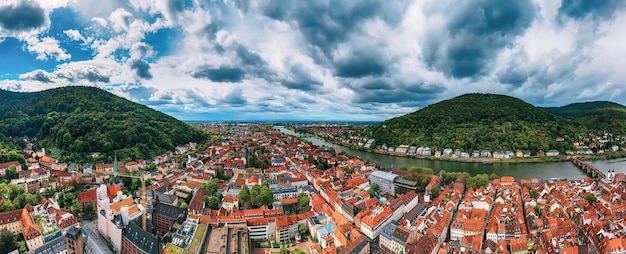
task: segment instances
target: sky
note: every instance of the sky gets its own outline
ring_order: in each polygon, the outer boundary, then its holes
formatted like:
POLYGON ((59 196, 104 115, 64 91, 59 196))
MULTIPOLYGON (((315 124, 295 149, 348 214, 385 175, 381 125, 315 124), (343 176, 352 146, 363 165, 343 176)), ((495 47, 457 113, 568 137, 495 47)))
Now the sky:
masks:
POLYGON ((620 0, 413 0, 350 0, 340 1, 318 0, 105 0, 2 0, 0 4, 0 89, 27 92, 66 86, 94 86, 184 120, 310 120, 377 121, 412 112, 433 103, 467 93, 496 93, 517 97, 537 106, 561 106, 576 102, 607 100, 626 105, 626 1, 620 0))

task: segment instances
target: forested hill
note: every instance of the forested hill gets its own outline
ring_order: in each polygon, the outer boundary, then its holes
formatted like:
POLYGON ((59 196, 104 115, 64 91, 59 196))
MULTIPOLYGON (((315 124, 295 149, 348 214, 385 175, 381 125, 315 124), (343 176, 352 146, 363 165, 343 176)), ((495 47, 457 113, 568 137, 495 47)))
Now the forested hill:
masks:
POLYGON ((596 102, 576 103, 561 107, 543 108, 547 111, 560 116, 578 121, 583 124, 589 129, 621 135, 626 134, 626 107, 620 104, 606 101, 600 101, 596 102))
POLYGON ((573 149, 571 137, 578 137, 586 134, 586 128, 573 121, 562 118, 525 102, 519 99, 503 95, 487 94, 468 94, 434 104, 412 113, 387 120, 370 128, 372 137, 376 140, 375 145, 384 145, 395 146, 403 144, 428 147, 460 149, 467 151, 480 150, 522 150, 535 151, 556 148, 560 150, 573 149), (564 141, 556 141, 556 137, 564 137, 564 141))
POLYGON ((114 95, 98 88, 73 86, 31 93, 17 93, 0 90, 0 96, 3 102, 0 106, 0 133, 7 137, 36 137, 40 146, 46 147, 49 151, 55 149, 59 152, 63 161, 84 161, 88 159, 91 152, 100 152, 110 155, 116 150, 122 158, 139 159, 149 158, 168 150, 172 150, 175 146, 193 141, 198 142, 206 139, 206 134, 199 129, 190 126, 170 116, 144 106, 114 95))

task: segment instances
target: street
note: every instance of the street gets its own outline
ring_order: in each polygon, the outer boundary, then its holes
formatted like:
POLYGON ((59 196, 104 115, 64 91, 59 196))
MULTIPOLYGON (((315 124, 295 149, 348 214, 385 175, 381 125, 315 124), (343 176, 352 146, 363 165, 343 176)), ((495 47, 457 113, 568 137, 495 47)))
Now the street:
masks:
POLYGON ((86 221, 88 220, 80 222, 82 227, 87 233, 89 237, 88 242, 88 246, 93 248, 92 251, 94 253, 111 254, 115 254, 109 247, 108 243, 101 237, 97 230, 96 221, 86 221))

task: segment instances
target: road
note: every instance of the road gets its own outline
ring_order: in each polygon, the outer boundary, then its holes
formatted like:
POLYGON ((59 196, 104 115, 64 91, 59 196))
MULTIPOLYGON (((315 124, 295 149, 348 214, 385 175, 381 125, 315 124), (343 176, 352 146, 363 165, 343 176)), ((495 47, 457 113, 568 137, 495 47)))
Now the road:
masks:
POLYGON ((81 221, 81 225, 83 229, 87 232, 88 236, 88 246, 91 246, 93 249, 92 253, 113 254, 115 253, 111 250, 108 244, 103 237, 101 237, 97 230, 96 220, 92 221, 81 221))

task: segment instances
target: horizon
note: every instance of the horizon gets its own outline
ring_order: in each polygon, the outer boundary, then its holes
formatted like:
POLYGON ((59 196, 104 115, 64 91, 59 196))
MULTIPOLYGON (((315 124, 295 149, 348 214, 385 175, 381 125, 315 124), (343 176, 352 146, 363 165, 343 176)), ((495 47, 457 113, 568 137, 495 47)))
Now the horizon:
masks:
POLYGON ((0 89, 29 92, 71 85, 94 86, 185 121, 381 121, 416 111, 434 103, 468 93, 491 93, 512 96, 538 107, 552 107, 592 101, 609 101, 626 106, 626 74, 618 67, 626 64, 626 48, 620 46, 626 37, 626 3, 619 1, 584 3, 577 1, 524 0, 511 2, 472 0, 459 4, 455 1, 409 0, 390 3, 378 0, 336 2, 301 1, 297 2, 265 1, 219 1, 208 3, 180 0, 173 0, 167 4, 148 0, 99 2, 94 0, 77 1, 11 0, 0 4, 0 89))

